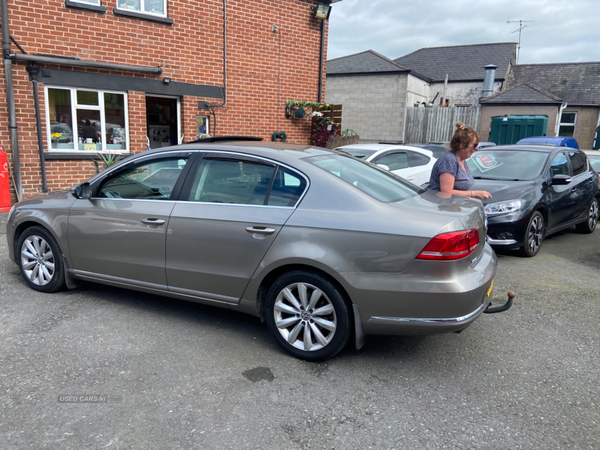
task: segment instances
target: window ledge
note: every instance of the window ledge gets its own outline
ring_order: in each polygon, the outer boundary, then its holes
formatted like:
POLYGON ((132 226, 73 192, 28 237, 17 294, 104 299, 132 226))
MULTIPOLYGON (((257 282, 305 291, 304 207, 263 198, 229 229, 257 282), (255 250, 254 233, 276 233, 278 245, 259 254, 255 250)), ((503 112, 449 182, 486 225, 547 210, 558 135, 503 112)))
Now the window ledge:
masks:
POLYGON ((65 6, 71 8, 89 11, 92 11, 100 13, 106 13, 106 8, 105 6, 101 6, 83 3, 67 0, 65 0, 65 6))
POLYGON ((172 25, 175 21, 171 18, 165 18, 143 13, 130 11, 121 9, 113 8, 113 15, 145 20, 168 25, 172 25))

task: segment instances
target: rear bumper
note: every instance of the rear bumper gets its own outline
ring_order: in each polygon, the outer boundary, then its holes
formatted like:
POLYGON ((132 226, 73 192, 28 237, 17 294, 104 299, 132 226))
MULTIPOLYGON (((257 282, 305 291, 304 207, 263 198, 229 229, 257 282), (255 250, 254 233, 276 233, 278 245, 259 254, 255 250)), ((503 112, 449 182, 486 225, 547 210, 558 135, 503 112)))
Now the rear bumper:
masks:
MULTIPOLYGON (((497 262, 496 256, 490 246, 486 244, 483 252, 471 265, 453 273, 448 264, 445 276, 439 278, 432 275, 431 266, 424 264, 422 270, 413 270, 410 275, 404 274, 389 278, 394 281, 395 290, 379 291, 377 296, 372 294, 367 298, 351 297, 360 309, 362 326, 366 335, 425 335, 460 331, 466 328, 482 314, 490 306, 492 286, 497 262)), ((384 285, 386 280, 380 279, 380 285, 384 285)))
POLYGON ((371 316, 367 321, 365 328, 366 334, 398 335, 425 335, 454 332, 464 330, 482 314, 492 302, 486 293, 482 301, 481 305, 473 311, 463 316, 458 317, 440 318, 418 318, 371 316))

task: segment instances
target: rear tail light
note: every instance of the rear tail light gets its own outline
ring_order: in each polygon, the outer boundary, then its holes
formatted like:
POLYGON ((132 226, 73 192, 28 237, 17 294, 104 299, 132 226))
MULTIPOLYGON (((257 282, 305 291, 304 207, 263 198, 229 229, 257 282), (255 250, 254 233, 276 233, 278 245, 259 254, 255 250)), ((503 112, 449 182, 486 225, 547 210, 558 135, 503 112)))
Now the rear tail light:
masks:
POLYGON ((416 259, 427 260, 457 260, 466 257, 475 251, 479 244, 479 232, 475 229, 441 234, 433 238, 418 255, 416 259))

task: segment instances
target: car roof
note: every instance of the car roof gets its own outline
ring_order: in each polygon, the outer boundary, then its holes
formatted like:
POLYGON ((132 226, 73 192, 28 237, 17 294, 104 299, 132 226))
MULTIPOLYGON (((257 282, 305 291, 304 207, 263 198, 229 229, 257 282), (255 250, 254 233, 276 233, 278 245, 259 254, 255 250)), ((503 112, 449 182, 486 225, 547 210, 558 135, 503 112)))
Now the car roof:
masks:
POLYGON ((267 141, 236 141, 227 142, 201 143, 192 143, 166 147, 162 147, 142 152, 147 155, 161 154, 167 152, 192 150, 197 151, 201 151, 205 150, 241 153, 272 158, 283 161, 290 161, 300 159, 309 156, 317 156, 338 153, 337 151, 304 144, 296 144, 267 141))
POLYGON ((344 146, 338 147, 337 146, 336 150, 346 151, 347 150, 370 150, 376 152, 391 150, 409 150, 418 152, 423 154, 427 154, 428 150, 423 148, 409 145, 382 144, 352 144, 344 146))
POLYGON ((555 145, 547 145, 525 144, 514 144, 510 145, 500 145, 485 147, 485 150, 479 150, 479 152, 500 151, 529 151, 543 153, 550 153, 556 149, 566 150, 573 151, 577 151, 578 149, 570 147, 559 146, 555 145))

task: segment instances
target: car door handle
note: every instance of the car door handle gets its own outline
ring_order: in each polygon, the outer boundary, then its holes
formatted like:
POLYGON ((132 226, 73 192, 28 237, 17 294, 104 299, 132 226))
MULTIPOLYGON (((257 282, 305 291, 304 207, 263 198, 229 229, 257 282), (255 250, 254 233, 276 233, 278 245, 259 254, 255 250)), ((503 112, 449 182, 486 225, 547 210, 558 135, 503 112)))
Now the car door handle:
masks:
POLYGON ((160 226, 165 224, 165 220, 153 218, 142 219, 142 223, 149 225, 160 226))
POLYGON ((272 234, 276 231, 275 228, 267 227, 259 227, 249 226, 251 227, 246 227, 246 231, 252 233, 268 235, 272 234))

